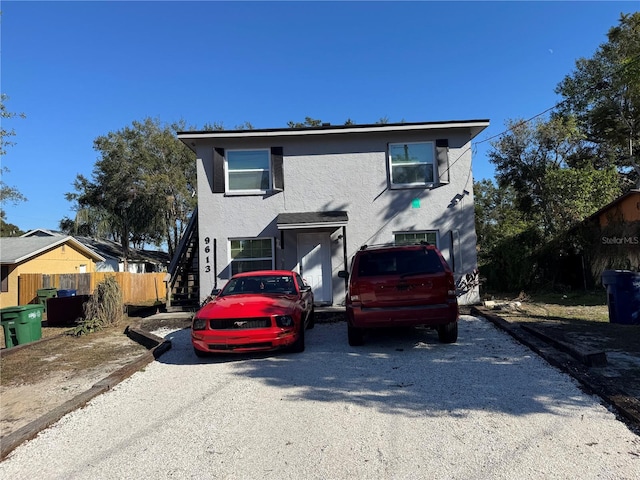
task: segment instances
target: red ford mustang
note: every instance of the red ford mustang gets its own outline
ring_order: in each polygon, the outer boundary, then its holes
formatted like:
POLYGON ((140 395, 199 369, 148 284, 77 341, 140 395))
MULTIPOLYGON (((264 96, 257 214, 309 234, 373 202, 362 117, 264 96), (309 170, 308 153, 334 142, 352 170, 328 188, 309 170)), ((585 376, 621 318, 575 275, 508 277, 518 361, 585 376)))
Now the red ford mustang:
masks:
POLYGON ((197 312, 192 322, 191 333, 192 344, 196 355, 203 356, 213 352, 247 352, 285 348, 294 352, 303 352, 305 347, 305 329, 314 328, 313 294, 310 288, 296 272, 281 270, 266 270, 241 273, 233 276, 221 291, 212 293, 216 296, 197 312))

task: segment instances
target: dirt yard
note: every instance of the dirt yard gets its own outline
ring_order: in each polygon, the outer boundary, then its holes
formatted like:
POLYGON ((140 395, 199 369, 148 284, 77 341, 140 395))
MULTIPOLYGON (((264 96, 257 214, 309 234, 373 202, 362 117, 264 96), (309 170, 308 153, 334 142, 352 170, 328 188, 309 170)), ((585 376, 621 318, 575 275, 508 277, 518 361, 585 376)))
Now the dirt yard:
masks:
POLYGON ((63 329, 49 329, 45 327, 42 334, 46 340, 30 344, 15 351, 3 350, 0 359, 0 397, 1 401, 0 436, 4 436, 25 425, 83 392, 113 372, 147 352, 146 348, 131 339, 123 333, 124 327, 112 327, 103 331, 80 337, 74 337, 62 334, 63 329))

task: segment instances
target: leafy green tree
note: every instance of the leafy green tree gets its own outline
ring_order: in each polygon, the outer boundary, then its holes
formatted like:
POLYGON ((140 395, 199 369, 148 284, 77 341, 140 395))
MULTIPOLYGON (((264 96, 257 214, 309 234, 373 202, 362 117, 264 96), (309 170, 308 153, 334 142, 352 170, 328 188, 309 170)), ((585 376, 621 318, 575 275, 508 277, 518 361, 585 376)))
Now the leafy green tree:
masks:
POLYGON ((490 180, 485 179, 474 183, 474 197, 477 241, 480 255, 490 252, 500 240, 520 233, 529 227, 529 223, 525 220, 524 216, 516 207, 516 197, 514 189, 510 187, 499 188, 490 180))
POLYGON ((159 245, 165 242, 172 256, 195 206, 196 171, 195 157, 191 151, 176 138, 175 132, 185 130, 184 123, 162 124, 157 120, 148 118, 140 122, 136 121, 121 130, 98 137, 94 142, 94 147, 101 155, 95 164, 91 179, 79 174, 74 182, 75 192, 67 193, 67 199, 75 203, 78 214, 76 220, 77 225, 87 225, 88 231, 110 230, 115 240, 120 242, 126 259, 131 244, 139 246, 146 243, 159 245))
MULTIPOLYGON (((87 207, 83 208, 77 208, 75 218, 71 219, 65 216, 59 223, 59 230, 70 235, 75 235, 98 238, 116 239, 117 233, 112 231, 108 213, 104 209, 97 207, 87 207)), ((73 201, 75 194, 67 194, 65 195, 68 200, 73 201)))
MULTIPOLYGON (((196 205, 196 167, 195 154, 175 137, 175 132, 185 130, 185 126, 182 122, 161 126, 159 122, 147 119, 142 123, 134 122, 134 127, 138 129, 144 142, 140 149, 143 154, 143 164, 147 167, 146 182, 151 186, 150 190, 155 203, 159 205, 159 212, 161 216, 155 218, 156 228, 162 228, 161 241, 167 244, 170 256, 172 256, 186 228, 189 219, 196 205)), ((245 128, 253 127, 247 122, 245 128)))
POLYGON ((25 233, 17 226, 13 224, 5 222, 4 215, 0 220, 0 237, 16 237, 20 236, 25 233))
MULTIPOLYGON (((202 128, 202 130, 207 131, 221 131, 226 130, 223 122, 216 122, 212 123, 206 123, 202 128)), ((248 121, 246 121, 241 124, 235 126, 233 130, 253 130, 255 126, 248 121)))
POLYGON ((502 291, 507 291, 523 289, 531 284, 533 270, 530 258, 530 254, 538 243, 540 235, 534 222, 527 221, 524 214, 517 207, 517 198, 515 190, 509 186, 499 188, 490 180, 485 179, 474 183, 474 197, 479 270, 484 281, 485 288, 502 291))
POLYGON ((640 12, 621 16, 619 25, 609 30, 607 42, 600 46, 592 58, 577 60, 575 72, 565 77, 555 90, 564 98, 550 118, 531 121, 513 120, 507 122, 508 132, 492 144, 489 159, 496 167, 497 189, 490 183, 476 183, 476 216, 479 244, 479 261, 490 284, 495 288, 519 289, 544 283, 553 285, 562 275, 562 256, 576 252, 591 261, 598 256, 588 255, 585 239, 592 241, 593 235, 576 225, 629 188, 640 178, 638 143, 640 128, 640 12))
POLYGON ((554 239, 559 239, 572 227, 614 199, 619 193, 619 177, 615 167, 600 166, 591 149, 585 147, 585 139, 573 118, 557 116, 547 120, 525 121, 508 121, 509 132, 493 143, 488 157, 496 166, 497 188, 490 180, 474 184, 480 271, 493 289, 521 290, 551 279, 544 277, 554 271, 550 266, 558 262, 551 257, 561 254, 541 247, 554 239))
POLYGON ((619 193, 617 173, 613 168, 596 169, 597 158, 589 156, 592 152, 584 147, 584 136, 572 117, 553 117, 547 121, 539 119, 533 122, 507 121, 508 133, 492 143, 489 159, 496 167, 496 177, 500 188, 512 188, 515 194, 515 206, 529 223, 538 225, 542 233, 547 237, 558 234, 612 200, 619 193))
MULTIPOLYGON (((566 165, 565 158, 575 142, 575 137, 579 135, 572 125, 564 124, 561 119, 551 125, 539 120, 532 122, 526 122, 522 120, 507 120, 508 133, 491 143, 492 149, 489 153, 489 159, 496 167, 496 178, 500 188, 512 188, 515 195, 515 206, 525 217, 526 221, 537 222, 544 219, 546 195, 545 177, 548 171, 561 168, 566 165)), ((545 231, 551 230, 550 219, 541 225, 545 231)))
POLYGON ((622 14, 618 25, 610 29, 607 36, 609 40, 600 46, 592 58, 577 60, 575 71, 563 79, 556 88, 556 92, 565 98, 559 106, 557 114, 566 117, 574 117, 592 152, 592 157, 599 159, 599 166, 616 165, 623 176, 623 189, 626 190, 635 184, 640 189, 640 11, 630 14, 622 14))
POLYGON ((15 144, 10 138, 15 136, 16 134, 14 129, 9 129, 5 128, 6 120, 18 117, 19 118, 26 118, 25 113, 16 113, 8 111, 5 104, 9 97, 5 94, 0 94, 0 118, 3 120, 0 126, 0 156, 4 156, 6 153, 6 148, 15 144))
POLYGON ((246 121, 239 125, 237 125, 235 126, 235 130, 253 130, 254 128, 253 124, 252 124, 248 121, 246 121))
MULTIPOLYGON (((296 128, 315 127, 322 126, 323 124, 322 120, 306 116, 304 122, 297 122, 289 121, 287 124, 289 128, 296 128)), ((389 119, 385 116, 380 118, 375 124, 385 124, 389 123, 389 119)), ((345 121, 343 125, 347 126, 356 125, 355 121, 349 117, 345 121)))
POLYGON ((600 170, 589 164, 583 167, 550 170, 545 177, 546 193, 549 203, 547 208, 554 225, 554 231, 559 232, 563 231, 583 220, 618 196, 619 190, 618 176, 615 167, 611 167, 600 170))
POLYGON ((289 121, 287 124, 289 128, 293 128, 314 127, 321 126, 323 122, 319 119, 314 119, 308 116, 305 118, 304 122, 297 122, 289 121))
MULTIPOLYGON (((15 118, 27 118, 23 113, 14 113, 7 110, 5 103, 9 97, 4 94, 0 94, 0 118, 2 121, 0 124, 0 158, 3 164, 0 170, 0 175, 3 176, 10 171, 4 164, 4 158, 7 151, 7 147, 14 145, 16 143, 10 139, 16 135, 15 129, 5 129, 6 121, 15 118)), ((2 177, 0 179, 0 207, 4 205, 8 202, 14 204, 28 200, 18 189, 7 184, 2 177)), ((4 221, 5 215, 4 210, 0 208, 0 216, 4 226, 4 221)))

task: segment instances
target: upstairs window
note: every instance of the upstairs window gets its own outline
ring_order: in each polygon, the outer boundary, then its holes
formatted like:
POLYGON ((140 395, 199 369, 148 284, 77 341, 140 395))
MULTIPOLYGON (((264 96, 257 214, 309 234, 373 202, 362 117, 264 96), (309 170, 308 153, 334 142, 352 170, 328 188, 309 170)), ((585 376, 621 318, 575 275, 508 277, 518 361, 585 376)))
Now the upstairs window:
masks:
POLYGON ((421 143, 398 143, 389 145, 389 156, 391 183, 392 186, 408 187, 417 187, 435 183, 436 181, 436 174, 434 158, 434 145, 431 141, 421 143))
POLYGON ((212 193, 243 194, 254 195, 269 192, 284 191, 283 147, 271 147, 267 149, 235 150, 226 150, 215 146, 213 153, 213 169, 208 175, 212 193))
POLYGON ((263 192, 268 191, 271 187, 270 160, 270 154, 269 150, 227 150, 226 155, 227 186, 229 192, 245 192, 258 191, 263 192))

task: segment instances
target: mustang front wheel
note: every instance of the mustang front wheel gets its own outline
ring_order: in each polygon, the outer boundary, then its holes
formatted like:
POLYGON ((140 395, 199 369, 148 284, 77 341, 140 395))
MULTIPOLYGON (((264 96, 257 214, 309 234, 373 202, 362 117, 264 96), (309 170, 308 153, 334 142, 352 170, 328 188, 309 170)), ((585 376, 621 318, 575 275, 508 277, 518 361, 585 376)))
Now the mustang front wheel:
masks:
POLYGON ((304 321, 301 319, 298 335, 294 343, 290 346, 290 351, 294 353, 302 353, 305 349, 305 328, 304 321))

